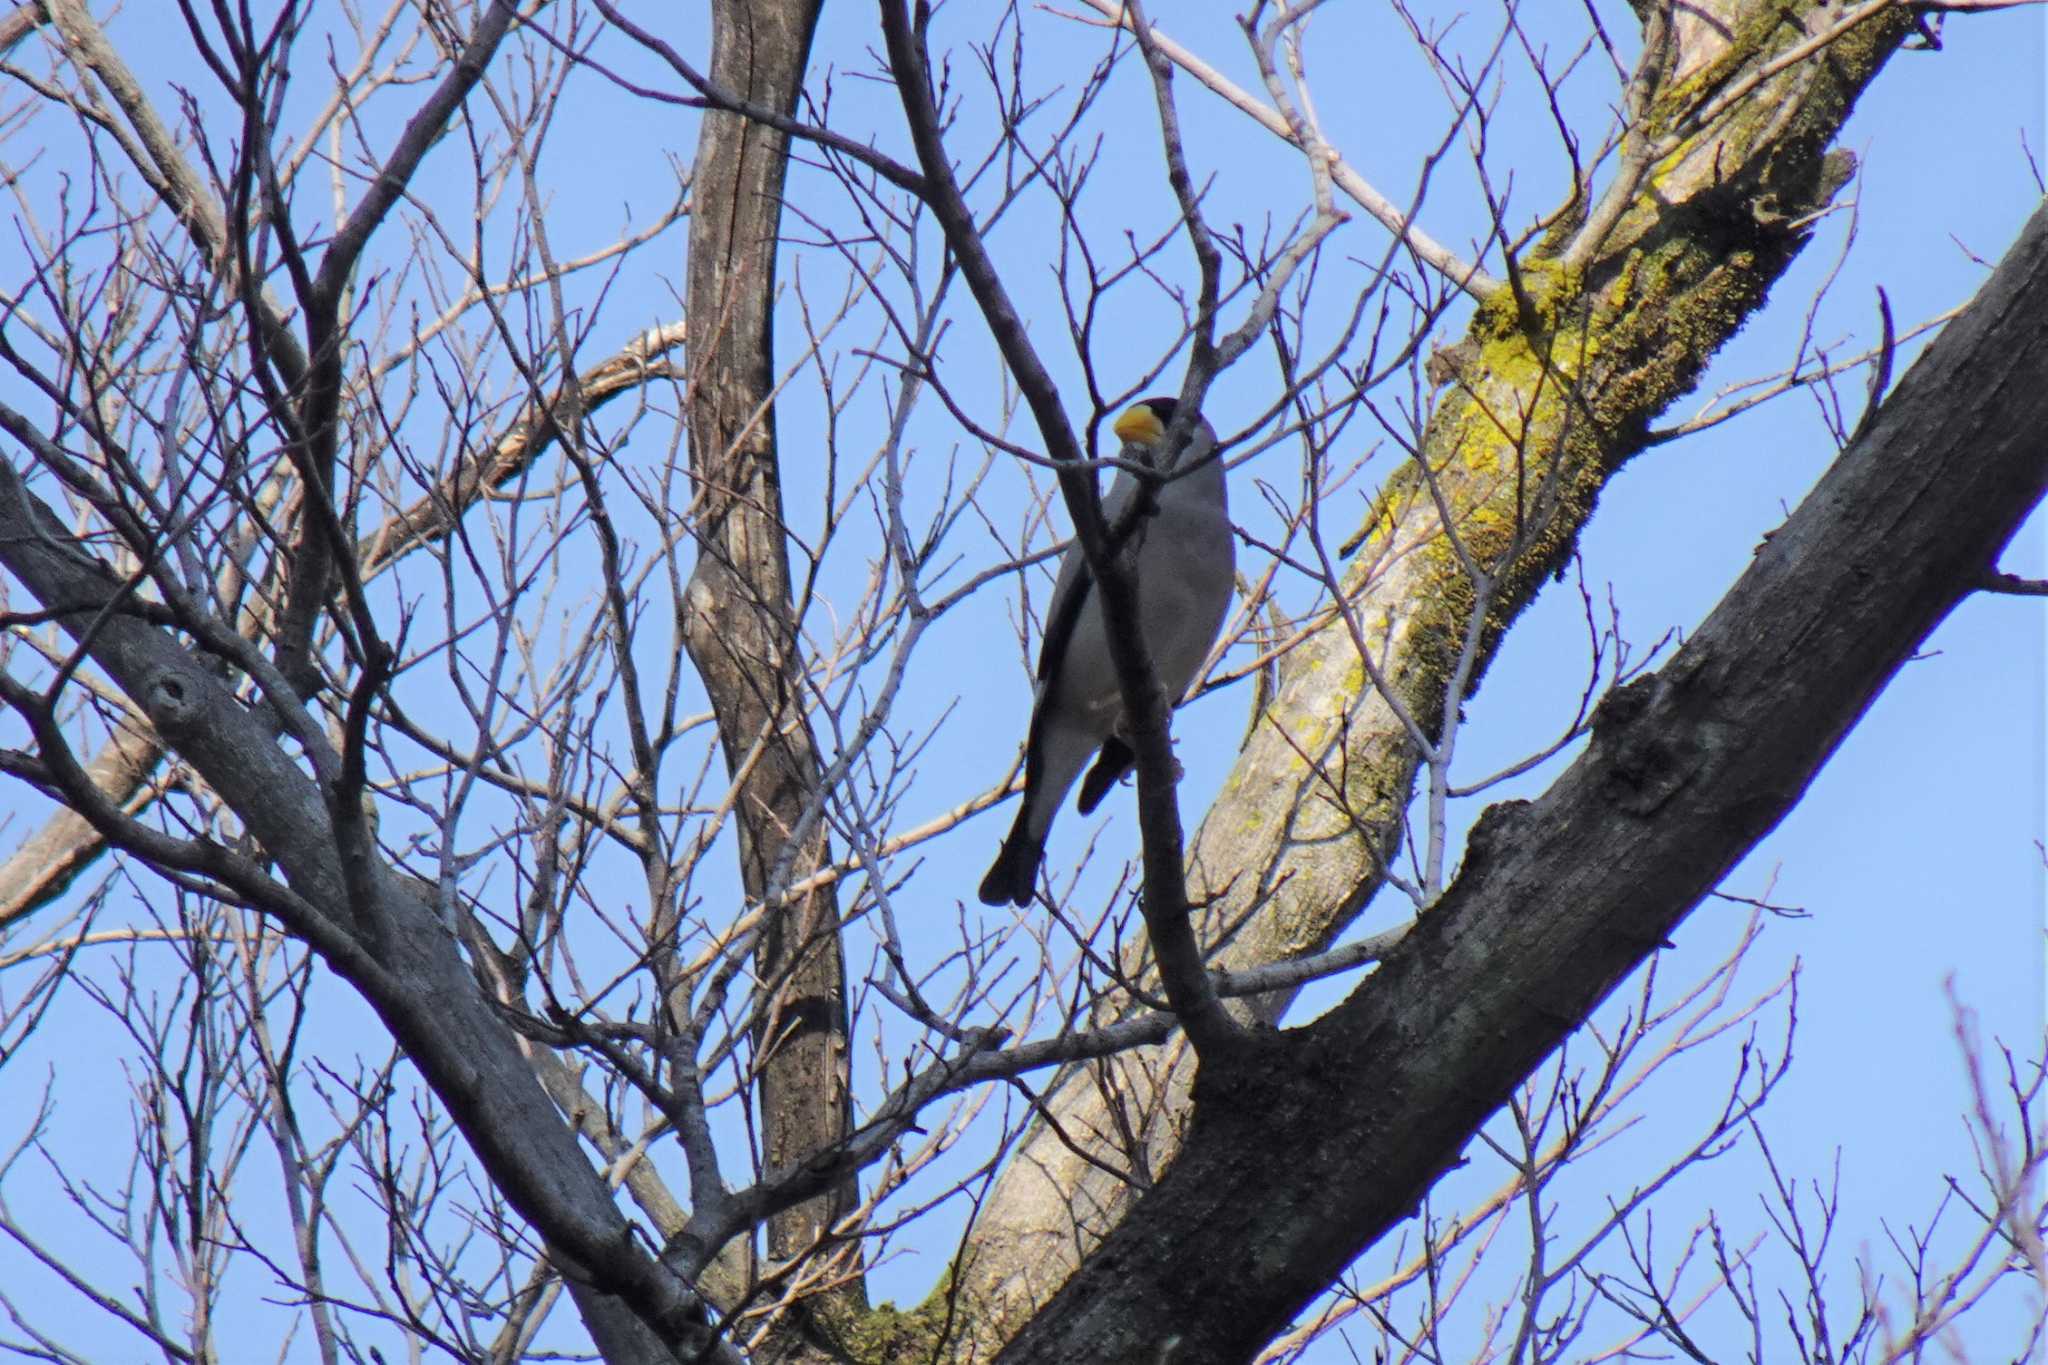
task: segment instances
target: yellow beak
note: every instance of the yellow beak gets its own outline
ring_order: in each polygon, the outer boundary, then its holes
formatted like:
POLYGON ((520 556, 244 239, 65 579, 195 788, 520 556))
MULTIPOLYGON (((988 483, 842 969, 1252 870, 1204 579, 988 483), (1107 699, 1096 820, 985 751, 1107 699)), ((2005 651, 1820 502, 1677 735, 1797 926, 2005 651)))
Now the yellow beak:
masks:
POLYGON ((1117 436, 1127 443, 1148 446, 1157 443, 1165 434, 1165 428, 1151 408, 1142 403, 1127 410, 1114 423, 1112 429, 1117 436))

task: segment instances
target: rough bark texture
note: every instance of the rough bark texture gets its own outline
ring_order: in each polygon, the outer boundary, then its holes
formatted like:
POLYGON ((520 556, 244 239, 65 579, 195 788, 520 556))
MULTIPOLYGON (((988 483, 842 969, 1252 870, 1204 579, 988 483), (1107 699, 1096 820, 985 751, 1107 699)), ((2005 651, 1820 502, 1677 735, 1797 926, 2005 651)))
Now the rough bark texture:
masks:
POLYGON ((1492 807, 1474 831, 1465 867, 1443 901, 1339 1010, 1292 1034, 1267 1034, 1196 1081, 1194 1117, 1177 1161, 1000 1359, 1018 1362, 1223 1362, 1248 1359, 1367 1244, 1395 1225, 1512 1089, 1797 801, 1838 742, 1941 619, 1973 589, 2048 486, 2048 211, 2039 212, 1973 306, 1942 335, 1673 661, 1604 705, 1589 749, 1540 800, 1492 807))
MULTIPOLYGON (((1790 65, 1650 169, 1627 211, 1581 266, 1565 260, 1583 205, 1517 263, 1521 293, 1482 306, 1458 352, 1467 357, 1430 419, 1422 445, 1466 546, 1502 582, 1483 622, 1481 672, 1501 634, 1570 551, 1605 481, 1637 451, 1653 417, 1695 385, 1705 364, 1757 307, 1806 241, 1792 225, 1827 202, 1849 171, 1848 159, 1827 154, 1855 98, 1908 32, 1909 16, 1893 9, 1844 34, 1814 59, 1790 65), (1519 530, 1528 542, 1512 564, 1502 558, 1519 530)), ((1389 847, 1415 781, 1418 758, 1401 722, 1364 674, 1350 630, 1336 621, 1295 649, 1230 778, 1189 848, 1190 899, 1213 898, 1206 925, 1243 925, 1213 960, 1230 968, 1303 955, 1327 946, 1378 889, 1374 846, 1389 847)), ((986 1206, 961 1284, 983 1349, 1004 1340, 1070 1273, 1127 1207, 1135 1192, 1091 1158, 1122 1166, 1121 1133, 1141 1134, 1152 1173, 1166 1169, 1186 1127, 1194 1061, 1181 1044, 1102 1062, 1114 1076, 1070 1075, 1051 1101, 1061 1132, 1042 1127, 1025 1141, 986 1206), (1117 1094, 1124 1114, 1110 1115, 1104 1095, 1117 1094), (1086 1157, 1068 1143, 1094 1138, 1086 1157)), ((1343 586, 1406 707, 1427 731, 1441 723, 1444 687, 1475 607, 1471 585, 1442 531, 1435 497, 1410 463, 1385 486, 1343 586)), ((1675 134, 1674 118, 1836 22, 1840 6, 1723 0, 1679 28, 1673 64, 1646 122, 1647 135, 1675 134)), ((1285 1003, 1263 1000, 1256 1015, 1271 1023, 1285 1003)))
MULTIPOLYGON (((802 686, 773 411, 775 262, 788 144, 784 135, 731 114, 706 113, 697 152, 688 264, 689 453, 696 486, 698 558, 685 596, 685 644, 713 703, 729 771, 748 769, 736 806, 744 891, 757 900, 828 860, 823 824, 814 808, 820 780, 816 746, 803 721, 802 686)), ((756 1032, 765 1061, 759 1088, 764 1160, 775 1167, 797 1164, 841 1138, 850 1124, 846 1003, 835 894, 830 886, 805 894, 771 917, 757 957, 758 979, 775 1000, 756 1032)), ((711 82, 757 106, 794 111, 817 17, 817 0, 723 0, 713 6, 711 82)), ((768 1253, 778 1260, 807 1250, 858 1202, 858 1182, 850 1178, 832 1193, 779 1215, 769 1223, 768 1253)))

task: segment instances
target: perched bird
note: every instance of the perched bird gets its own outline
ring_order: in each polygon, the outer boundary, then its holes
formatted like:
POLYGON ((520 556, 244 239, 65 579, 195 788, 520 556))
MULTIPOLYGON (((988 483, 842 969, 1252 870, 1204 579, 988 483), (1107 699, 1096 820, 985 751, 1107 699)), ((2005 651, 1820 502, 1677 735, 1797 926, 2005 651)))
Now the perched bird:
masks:
MULTIPOLYGON (((1098 592, 1078 542, 1063 558, 1046 618, 1025 757, 1025 789, 1015 823, 978 891, 984 905, 1029 903, 1048 831, 1058 807, 1091 758, 1097 759, 1082 785, 1076 808, 1087 815, 1134 764, 1135 756, 1123 734, 1122 701, 1098 592)), ((1169 701, 1178 703, 1206 656, 1227 613, 1234 579, 1234 548, 1222 461, 1215 457, 1216 432, 1199 417, 1184 445, 1169 451, 1163 444, 1178 405, 1174 398, 1155 397, 1140 402, 1118 417, 1112 429, 1124 443, 1120 458, 1169 474, 1122 544, 1137 586, 1139 627, 1169 701)), ((1114 529, 1141 491, 1139 476, 1120 470, 1103 504, 1104 519, 1114 529)))

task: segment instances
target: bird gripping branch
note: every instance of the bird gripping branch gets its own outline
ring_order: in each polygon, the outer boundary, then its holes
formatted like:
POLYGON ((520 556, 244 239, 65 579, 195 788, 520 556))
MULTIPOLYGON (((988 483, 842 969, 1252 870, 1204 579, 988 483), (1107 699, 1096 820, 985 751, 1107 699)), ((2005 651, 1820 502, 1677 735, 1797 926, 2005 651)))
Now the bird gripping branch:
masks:
MULTIPOLYGON (((1099 592, 1078 542, 1062 560, 1045 623, 1026 747, 1024 795, 1013 827, 978 890, 984 905, 1026 905, 1031 899, 1048 832, 1060 802, 1086 768, 1076 808, 1086 815, 1131 768, 1136 757, 1126 741, 1122 700, 1099 592)), ((1167 477, 1148 493, 1155 505, 1132 528, 1123 546, 1137 589, 1138 627, 1168 698, 1178 702, 1206 658, 1227 613, 1235 574, 1234 548, 1223 465, 1216 455, 1216 434, 1206 419, 1197 418, 1185 442, 1171 451, 1162 447, 1179 405, 1174 398, 1154 397, 1134 405, 1112 424, 1126 462, 1145 464, 1167 477)), ((1148 494, 1137 474, 1121 470, 1103 503, 1104 521, 1119 526, 1134 499, 1148 494)))

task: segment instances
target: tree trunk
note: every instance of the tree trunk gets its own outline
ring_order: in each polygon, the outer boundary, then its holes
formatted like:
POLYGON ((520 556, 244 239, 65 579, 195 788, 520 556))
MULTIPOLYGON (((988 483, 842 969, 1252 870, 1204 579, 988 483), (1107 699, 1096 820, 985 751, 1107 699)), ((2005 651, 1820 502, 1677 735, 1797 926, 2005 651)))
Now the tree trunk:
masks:
MULTIPOLYGON (((746 772, 735 808, 744 890, 756 902, 828 861, 824 825, 818 814, 819 760, 804 714, 796 605, 792 598, 773 407, 775 270, 788 147, 785 135, 736 115, 706 112, 696 157, 688 261, 689 456, 695 484, 697 560, 686 591, 683 628, 686 647, 711 699, 730 773, 746 772)), ((758 1090, 764 1159, 771 1167, 797 1164, 842 1138, 850 1124, 846 999, 835 893, 830 886, 802 895, 770 916, 756 957, 759 991, 774 1002, 761 1010, 755 1036, 763 1059, 758 1090)), ((794 111, 818 14, 817 0, 722 0, 712 6, 713 50, 709 79, 755 106, 794 111)), ((831 1193, 775 1217, 768 1228, 768 1254, 779 1261, 804 1252, 858 1204, 858 1182, 850 1178, 831 1193)), ((857 1279, 844 1293, 864 1304, 857 1279)))

